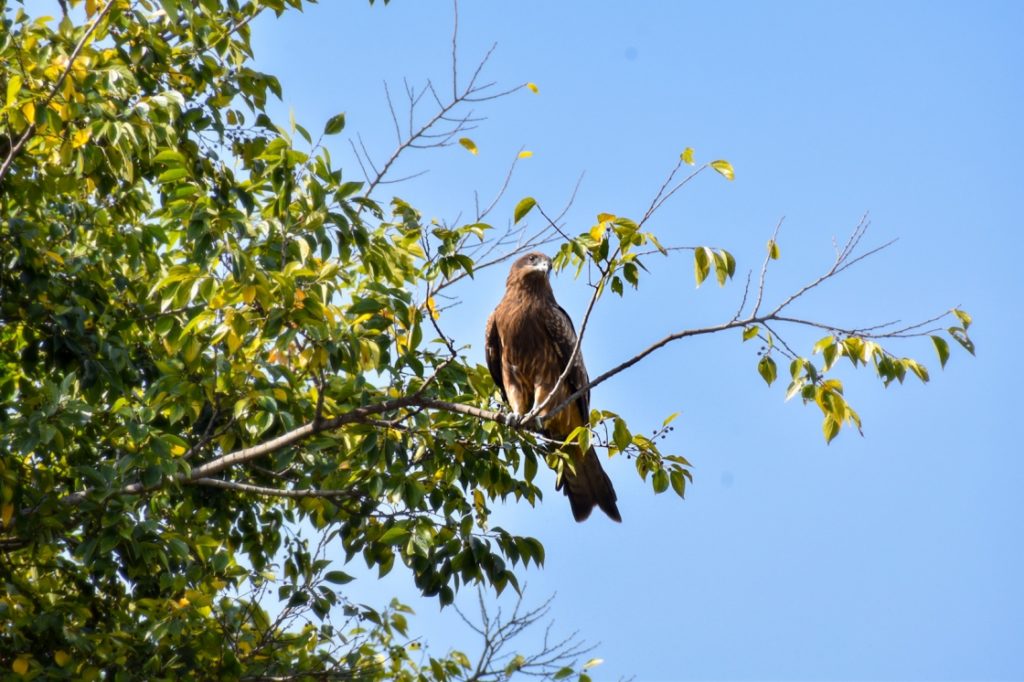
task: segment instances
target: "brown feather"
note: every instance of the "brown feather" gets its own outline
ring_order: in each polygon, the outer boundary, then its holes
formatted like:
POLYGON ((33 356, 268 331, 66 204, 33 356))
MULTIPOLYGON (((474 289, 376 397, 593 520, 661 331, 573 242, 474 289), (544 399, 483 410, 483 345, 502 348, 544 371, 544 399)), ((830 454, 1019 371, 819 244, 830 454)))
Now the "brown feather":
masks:
MULTIPOLYGON (((568 362, 577 340, 569 315, 557 304, 548 279, 550 260, 544 254, 532 253, 520 258, 511 268, 504 297, 487 320, 485 352, 489 370, 503 397, 517 414, 525 414, 536 404, 545 401, 568 362)), ((585 454, 573 445, 567 449, 572 459, 574 471, 565 470, 556 486, 567 495, 576 521, 584 521, 597 505, 612 519, 621 522, 615 491, 592 447, 585 454)), ((578 399, 557 414, 545 419, 547 412, 589 381, 581 353, 577 353, 571 370, 541 416, 547 433, 551 438, 562 440, 589 419, 589 391, 585 391, 578 399)))

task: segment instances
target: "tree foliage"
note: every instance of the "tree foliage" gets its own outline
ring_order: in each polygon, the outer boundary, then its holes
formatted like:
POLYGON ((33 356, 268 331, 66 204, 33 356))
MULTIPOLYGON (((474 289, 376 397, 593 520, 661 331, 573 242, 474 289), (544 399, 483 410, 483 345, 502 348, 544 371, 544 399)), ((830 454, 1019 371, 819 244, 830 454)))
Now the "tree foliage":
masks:
MULTIPOLYGON (((25 676, 176 678, 194 670, 210 677, 284 677, 312 673, 404 679, 461 679, 472 666, 462 653, 419 657, 407 643, 406 608, 397 603, 380 611, 358 603, 345 585, 352 579, 327 557, 359 558, 382 576, 404 563, 420 590, 447 605, 467 582, 518 589, 519 569, 545 561, 542 543, 489 523, 489 505, 508 498, 534 505, 542 493, 534 480, 540 465, 565 466, 555 444, 500 410, 489 374, 443 331, 438 293, 454 294, 476 270, 500 263, 520 249, 557 241, 557 267, 596 273, 586 321, 606 289, 621 296, 639 285, 646 259, 670 255, 648 224, 660 205, 707 167, 732 180, 732 165, 713 160, 677 182, 676 171, 695 160, 689 148, 641 220, 600 213, 594 226, 575 235, 531 197, 519 201, 502 232, 486 222, 493 205, 462 226, 424 222, 419 211, 398 197, 380 199, 379 186, 398 154, 412 147, 460 144, 477 154, 462 105, 503 96, 478 81, 479 69, 447 98, 427 86, 438 110, 402 132, 396 154, 378 165, 357 148, 363 174, 342 174, 323 141, 346 130, 343 112, 312 128, 272 121, 266 106, 282 90, 277 78, 252 68, 251 21, 261 13, 301 7, 301 0, 71 0, 61 16, 41 18, 19 3, 3 2, 0 41, 0 273, 0 667, 25 676)), ((883 349, 882 340, 928 333, 943 365, 951 354, 946 340, 925 327, 842 329, 786 316, 791 299, 762 310, 765 272, 779 252, 774 236, 759 281, 732 320, 712 328, 685 330, 657 343, 592 381, 594 386, 675 339, 733 329, 765 343, 756 368, 770 385, 778 378, 778 357, 789 359, 789 393, 819 405, 827 441, 845 424, 861 425, 831 370, 841 359, 873 367, 884 383, 929 375, 922 364, 883 349), (805 358, 794 352, 773 327, 786 323, 828 331, 805 358)), ((571 436, 630 457, 654 491, 684 493, 690 474, 685 458, 660 453, 655 439, 635 433, 618 414, 594 411, 591 427, 571 436)), ((737 262, 724 248, 690 247, 698 285, 713 273, 721 286, 734 276, 737 262)), ((855 262, 864 224, 816 286, 855 262)), ((970 351, 969 316, 958 309, 948 335, 970 351)))

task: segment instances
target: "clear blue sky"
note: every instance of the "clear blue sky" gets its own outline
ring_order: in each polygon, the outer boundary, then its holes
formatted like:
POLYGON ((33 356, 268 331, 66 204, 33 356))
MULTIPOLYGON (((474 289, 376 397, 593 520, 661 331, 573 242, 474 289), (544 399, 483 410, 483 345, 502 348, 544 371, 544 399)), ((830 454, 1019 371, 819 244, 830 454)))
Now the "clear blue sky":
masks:
MULTIPOLYGON (((783 402, 784 384, 768 389, 756 373, 756 351, 733 334, 676 343, 594 390, 592 404, 624 414, 636 430, 654 429, 668 413, 683 411, 666 448, 692 460, 695 480, 684 502, 667 494, 655 498, 621 457, 605 464, 619 492, 622 526, 598 516, 577 526, 562 496, 551 491, 541 506, 502 509, 501 525, 545 542, 547 566, 527 573, 530 602, 556 591, 555 628, 600 643, 596 679, 680 680, 689 679, 1024 679, 1024 452, 1017 429, 1024 280, 1021 272, 1024 135, 1024 5, 1015 2, 701 3, 521 2, 462 2, 459 55, 464 75, 494 41, 499 45, 484 75, 507 86, 536 81, 541 94, 520 93, 478 109, 490 119, 471 135, 481 150, 475 157, 458 147, 408 156, 397 173, 431 170, 410 183, 384 188, 443 221, 470 215, 474 189, 489 198, 521 145, 535 153, 522 164, 494 221, 502 225, 522 195, 560 207, 581 172, 586 176, 569 218, 576 232, 590 227, 599 211, 639 217, 684 146, 695 147, 698 160, 729 159, 737 170, 735 183, 708 173, 669 204, 654 225, 665 243, 725 245, 737 256, 740 274, 758 267, 774 223, 787 216, 766 295, 777 301, 829 267, 833 237, 843 239, 867 210, 873 217, 868 246, 899 238, 897 244, 801 302, 794 312, 837 325, 921 319, 958 304, 973 313, 977 358, 956 349, 944 372, 926 339, 897 348, 926 362, 934 379, 884 389, 863 372, 842 371, 848 398, 864 419, 865 437, 847 431, 826 447, 816 407, 783 402)), ((348 128, 331 149, 352 180, 360 176, 345 140, 358 132, 380 159, 395 144, 381 82, 449 82, 451 4, 403 0, 372 8, 352 0, 327 4, 255 25, 257 66, 282 78, 286 106, 313 131, 335 112, 347 111, 348 128)), ((668 332, 728 320, 739 301, 743 284, 695 289, 688 253, 656 264, 639 292, 598 305, 583 347, 592 376, 610 368, 668 332)), ((395 593, 418 609, 413 627, 436 648, 475 648, 455 613, 416 597, 406 574, 398 569, 382 583, 366 577, 352 583, 354 598, 381 606, 395 593)), ((444 313, 446 327, 481 363, 483 320, 502 294, 503 266, 461 290, 465 303, 444 313)), ((589 290, 564 273, 553 283, 560 301, 578 321, 589 290)), ((806 353, 818 335, 790 334, 806 353)), ((459 602, 472 607, 474 595, 466 589, 459 602)))

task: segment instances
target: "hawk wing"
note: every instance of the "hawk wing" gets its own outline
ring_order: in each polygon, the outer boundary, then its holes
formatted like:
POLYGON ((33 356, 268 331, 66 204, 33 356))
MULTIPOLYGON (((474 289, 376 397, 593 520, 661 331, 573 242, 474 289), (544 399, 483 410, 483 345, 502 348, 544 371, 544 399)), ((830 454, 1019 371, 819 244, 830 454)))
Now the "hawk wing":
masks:
MULTIPOLYGON (((577 337, 570 316, 560 305, 555 304, 546 320, 547 331, 555 346, 558 368, 554 376, 560 376, 569 360, 577 341, 577 337)), ((589 383, 588 375, 583 361, 582 352, 578 351, 564 383, 568 390, 564 396, 570 395, 589 383)), ((581 418, 586 423, 589 419, 589 407, 590 393, 589 389, 577 398, 576 402, 581 418)))
POLYGON ((508 398, 503 380, 502 357, 502 345, 497 323, 495 318, 497 309, 488 317, 485 333, 485 355, 488 368, 494 382, 499 389, 504 401, 508 404, 508 398))

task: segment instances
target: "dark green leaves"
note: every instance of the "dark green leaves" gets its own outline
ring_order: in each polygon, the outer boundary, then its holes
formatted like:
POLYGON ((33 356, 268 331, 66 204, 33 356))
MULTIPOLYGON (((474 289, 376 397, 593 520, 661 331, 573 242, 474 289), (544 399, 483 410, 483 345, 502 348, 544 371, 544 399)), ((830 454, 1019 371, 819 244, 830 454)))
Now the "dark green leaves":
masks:
POLYGON ((330 583, 342 585, 350 582, 355 579, 345 572, 338 570, 330 571, 324 574, 324 579, 330 583))

